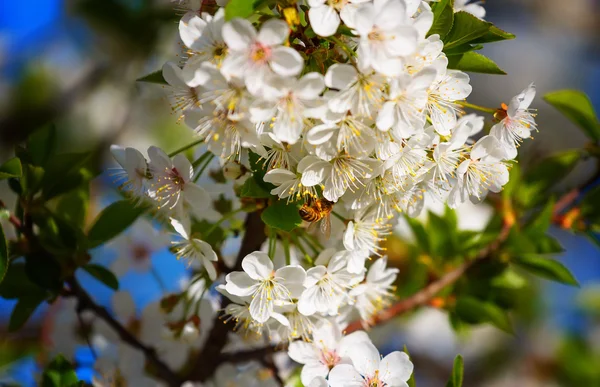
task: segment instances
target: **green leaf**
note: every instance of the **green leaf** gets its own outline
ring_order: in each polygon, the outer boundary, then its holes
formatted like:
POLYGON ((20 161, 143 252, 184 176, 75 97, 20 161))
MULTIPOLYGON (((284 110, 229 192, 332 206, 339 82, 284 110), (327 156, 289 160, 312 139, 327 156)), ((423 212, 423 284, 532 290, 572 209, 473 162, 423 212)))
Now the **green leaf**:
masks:
POLYGON ((60 215, 63 219, 80 228, 83 227, 85 218, 89 205, 89 187, 86 186, 72 191, 64 195, 60 196, 56 209, 56 213, 60 215))
POLYGON ((487 322, 508 333, 513 334, 513 329, 511 323, 505 311, 492 303, 483 301, 469 296, 458 298, 455 309, 461 320, 474 324, 487 322))
POLYGON ((557 109, 585 132, 589 138, 595 141, 600 141, 600 124, 591 102, 586 94, 580 91, 574 90, 561 90, 546 94, 543 98, 548 103, 557 109))
POLYGON ((464 11, 461 11, 454 14, 454 21, 452 28, 448 34, 443 40, 445 44, 444 46, 444 50, 459 46, 473 41, 485 35, 491 28, 492 24, 484 21, 464 11))
POLYGON ((9 267, 4 281, 0 285, 0 297, 7 299, 15 299, 26 296, 41 295, 45 294, 44 290, 31 281, 27 275, 25 269, 25 265, 23 262, 13 263, 9 267))
POLYGON ((240 197, 258 198, 267 198, 271 197, 270 193, 260 185, 257 182, 254 176, 248 178, 245 182, 241 188, 240 197))
POLYGON ((31 295, 20 298, 14 308, 10 317, 9 324, 9 332, 13 332, 19 329, 26 323, 29 318, 37 308, 44 300, 45 296, 41 294, 31 295))
POLYGON ((98 280, 110 288, 116 291, 119 289, 119 282, 115 274, 103 266, 95 264, 88 264, 82 267, 82 268, 91 275, 98 280))
POLYGON ((422 223, 415 219, 405 216, 405 218, 412 231, 419 248, 420 247, 424 252, 431 253, 431 248, 428 235, 422 223))
POLYGON ((480 44, 476 45, 473 45, 469 43, 468 43, 450 49, 444 50, 444 53, 449 57, 462 54, 473 51, 481 50, 484 46, 480 44))
POLYGON ((8 248, 4 232, 1 223, 0 226, 0 284, 3 281, 8 269, 8 248))
POLYGON ((435 34, 438 34, 442 40, 448 33, 452 29, 454 18, 453 0, 441 0, 441 1, 432 5, 432 10, 434 14, 434 20, 432 25, 427 35, 428 36, 435 34))
POLYGON ((561 263, 553 259, 531 254, 514 257, 513 262, 520 267, 537 276, 565 284, 575 286, 579 286, 578 282, 568 269, 561 263))
POLYGON ((57 130, 54 124, 50 124, 32 133, 27 140, 27 151, 33 164, 39 166, 45 166, 48 161, 54 153, 57 143, 57 130))
POLYGON ((275 201, 265 209, 261 215, 263 222, 270 227, 278 229, 286 232, 290 232, 300 225, 302 221, 298 212, 299 209, 297 204, 292 202, 288 204, 284 199, 275 201))
POLYGON ((155 84, 168 85, 168 83, 164 78, 162 73, 162 69, 157 71, 153 72, 137 79, 136 81, 138 82, 155 83, 155 84))
POLYGON ((548 193, 552 187, 558 183, 572 171, 581 159, 581 154, 580 150, 568 150, 550 156, 542 160, 523 175, 523 184, 516 188, 516 195, 518 200, 526 206, 531 206, 543 202, 548 197, 548 193))
POLYGON ((235 17, 246 18, 252 15, 254 11, 256 1, 248 0, 230 0, 225 8, 225 20, 228 21, 235 17))
POLYGON ((499 68, 495 62, 481 54, 474 52, 467 52, 460 55, 453 55, 448 57, 448 68, 469 72, 504 75, 507 73, 499 68))
POLYGON ((46 165, 42 183, 42 187, 44 196, 47 200, 80 187, 88 182, 101 172, 96 166, 92 165, 93 155, 91 152, 82 152, 76 153, 60 154, 52 158, 46 165))
POLYGON ((451 376, 446 385, 446 387, 462 387, 464 374, 464 368, 463 359, 460 354, 455 357, 451 376))
POLYGON ((46 255, 42 253, 33 253, 25 257, 25 270, 27 275, 31 281, 40 287, 49 291, 55 294, 62 288, 62 282, 61 278, 62 272, 61 267, 52 255, 46 255))
POLYGON ((543 237, 546 233, 551 224, 554 210, 554 204, 555 202, 552 198, 550 201, 549 199, 540 213, 536 215, 526 228, 527 235, 533 238, 543 237))
POLYGON ((42 375, 41 387, 71 387, 79 385, 79 381, 73 366, 64 356, 58 355, 47 367, 42 375))
POLYGON ((473 43, 488 43, 506 40, 510 40, 516 37, 514 34, 504 31, 496 26, 492 25, 489 30, 486 34, 470 42, 473 43))
POLYGON ((22 176, 22 167, 21 163, 19 159, 15 157, 10 159, 0 166, 0 180, 11 178, 17 178, 22 176))
POLYGON ((118 235, 130 226, 146 209, 136 206, 128 200, 122 200, 113 203, 104 209, 98 216, 88 233, 89 244, 89 248, 95 247, 108 241, 118 235))

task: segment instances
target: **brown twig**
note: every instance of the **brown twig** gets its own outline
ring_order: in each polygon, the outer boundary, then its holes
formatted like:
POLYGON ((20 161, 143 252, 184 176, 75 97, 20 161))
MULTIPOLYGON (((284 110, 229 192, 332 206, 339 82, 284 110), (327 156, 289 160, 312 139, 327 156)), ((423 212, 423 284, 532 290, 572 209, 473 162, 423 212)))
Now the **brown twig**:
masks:
MULTIPOLYGON (((205 381, 210 378, 218 366, 225 361, 221 353, 227 341, 228 334, 233 328, 233 323, 220 322, 220 319, 215 321, 214 325, 208 336, 210 338, 203 349, 197 360, 198 366, 193 369, 187 379, 195 381, 205 381)), ((245 223, 245 232, 239 252, 237 257, 236 264, 233 270, 241 270, 241 263, 244 257, 254 251, 260 250, 261 245, 266 239, 266 235, 264 231, 264 225, 260 217, 260 212, 253 212, 248 214, 245 223)), ((223 309, 231 302, 224 296, 221 302, 221 309, 223 309)))
MULTIPOLYGON (((508 237, 511 227, 511 223, 505 222, 500 233, 494 242, 484 248, 477 254, 475 258, 465 262, 458 267, 411 296, 393 305, 389 308, 379 313, 369 322, 371 326, 381 324, 417 307, 427 304, 437 294, 446 287, 453 284, 460 278, 476 263, 488 258, 493 252, 497 251, 502 244, 508 237)), ((358 320, 348 325, 345 331, 347 334, 362 329, 363 325, 362 321, 358 320)))
POLYGON ((76 279, 72 277, 66 280, 70 288, 70 295, 76 297, 78 301, 78 312, 85 310, 91 310, 98 317, 105 321, 118 334, 122 341, 139 350, 144 353, 146 360, 155 370, 158 377, 166 382, 172 387, 180 387, 184 381, 161 360, 158 356, 155 349, 142 343, 130 332, 126 329, 103 307, 97 304, 85 290, 81 286, 76 279))

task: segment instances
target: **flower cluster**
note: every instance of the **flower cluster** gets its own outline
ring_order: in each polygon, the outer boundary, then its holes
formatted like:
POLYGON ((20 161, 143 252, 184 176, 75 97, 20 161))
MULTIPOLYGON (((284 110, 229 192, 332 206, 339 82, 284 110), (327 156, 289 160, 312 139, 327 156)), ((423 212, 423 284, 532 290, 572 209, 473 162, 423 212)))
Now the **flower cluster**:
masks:
MULTIPOLYGON (((413 0, 309 0, 299 8, 274 8, 259 18, 226 20, 224 7, 205 13, 200 2, 189 1, 178 30, 186 51, 184 63, 166 63, 161 71, 171 98, 173 111, 191 128, 210 153, 201 156, 193 165, 207 164, 216 155, 226 177, 240 181, 258 176, 274 197, 306 209, 303 220, 322 223, 329 232, 329 214, 333 211, 346 222, 335 224, 338 240, 327 241, 320 235, 306 237, 317 258, 307 259, 301 243, 287 240, 284 260, 275 259, 277 236, 264 250, 251 253, 241 261, 242 271, 217 270, 218 253, 191 228, 194 220, 203 219, 212 206, 209 194, 195 183, 200 174, 181 153, 172 158, 154 146, 148 150, 149 161, 137 150, 114 147, 113 153, 123 168, 123 187, 140 201, 152 203, 168 219, 179 236, 175 246, 177 255, 200 263, 212 282, 227 274, 217 290, 229 300, 225 308, 226 321, 234 320, 240 331, 264 334, 276 343, 290 342, 289 357, 303 364, 302 381, 305 386, 403 386, 413 370, 407 356, 396 351, 383 359, 363 333, 341 338, 341 328, 357 317, 366 324, 391 301, 398 269, 388 268, 382 242, 398 219, 397 212, 417 217, 429 201, 440 201, 454 208, 467 201, 478 203, 490 192, 499 192, 507 182, 510 163, 517 155, 517 147, 536 130, 535 115, 529 108, 536 92, 533 84, 494 113, 495 125, 484 135, 485 117, 466 113, 462 108, 475 106, 465 102, 472 90, 468 74, 450 68, 439 35, 429 33, 434 17, 428 2, 413 0), (250 157, 258 157, 264 173, 251 175, 250 157), (299 9, 306 10, 307 24, 297 21, 299 9)), ((456 1, 455 5, 481 18, 486 14, 480 5, 456 1)))

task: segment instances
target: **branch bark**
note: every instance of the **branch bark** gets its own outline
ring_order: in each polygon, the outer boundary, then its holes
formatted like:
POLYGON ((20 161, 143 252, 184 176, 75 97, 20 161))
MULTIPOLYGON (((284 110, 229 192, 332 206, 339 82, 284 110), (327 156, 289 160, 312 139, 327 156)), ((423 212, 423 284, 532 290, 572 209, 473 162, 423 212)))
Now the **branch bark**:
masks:
MULTIPOLYGON (((415 308, 426 304, 430 301, 444 288, 454 283, 466 273, 472 266, 481 261, 488 258, 491 254, 498 250, 502 244, 508 237, 511 227, 511 223, 505 222, 500 233, 495 241, 481 250, 474 259, 465 262, 452 271, 446 274, 411 296, 393 305, 389 308, 376 315, 370 322, 371 326, 384 323, 402 314, 415 308)), ((348 325, 345 331, 346 334, 362 329, 363 325, 362 321, 358 320, 348 325)))
MULTIPOLYGON (((210 338, 203 349, 197 360, 198 366, 192 370, 187 380, 200 381, 205 381, 212 376, 219 364, 223 363, 227 357, 222 355, 222 350, 227 341, 227 335, 233 328, 234 322, 227 323, 221 322, 218 317, 208 337, 210 338)), ((260 212, 253 212, 248 214, 245 223, 245 232, 235 265, 232 270, 237 271, 241 270, 241 263, 244 257, 254 251, 260 250, 261 245, 266 239, 266 235, 264 231, 264 225, 260 217, 260 212)), ((222 297, 221 302, 222 311, 230 302, 226 297, 222 297)))
POLYGON ((85 290, 81 286, 76 279, 73 277, 66 280, 70 290, 70 294, 78 299, 78 312, 85 310, 91 310, 97 316, 102 319, 114 330, 118 333, 121 340, 144 353, 146 360, 155 370, 158 377, 166 382, 172 387, 180 387, 184 381, 162 361, 158 356, 155 349, 142 343, 130 332, 126 329, 103 307, 97 304, 85 290))

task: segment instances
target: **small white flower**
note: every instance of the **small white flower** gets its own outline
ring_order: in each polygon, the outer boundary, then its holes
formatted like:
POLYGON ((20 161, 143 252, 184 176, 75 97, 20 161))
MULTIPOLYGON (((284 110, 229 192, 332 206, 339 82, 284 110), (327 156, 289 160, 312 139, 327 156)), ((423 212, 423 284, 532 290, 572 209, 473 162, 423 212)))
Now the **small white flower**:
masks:
POLYGON ((465 73, 455 70, 447 70, 448 60, 443 56, 432 65, 437 69, 437 75, 436 80, 429 90, 427 108, 430 117, 433 125, 438 133, 445 136, 456 126, 458 113, 461 111, 460 106, 454 102, 466 99, 470 94, 472 89, 469 76, 465 73))
POLYGON ((186 114, 185 119, 186 124, 194 130, 206 143, 210 151, 218 156, 222 159, 228 159, 233 158, 240 161, 242 155, 242 149, 245 148, 251 149, 261 155, 266 155, 265 151, 260 142, 255 126, 243 115, 231 114, 226 110, 204 106, 202 108, 189 110, 186 114))
POLYGON ((263 99, 258 99, 250 109, 253 122, 269 122, 269 126, 278 141, 294 145, 299 139, 304 129, 306 118, 319 118, 326 105, 320 100, 319 96, 325 87, 323 76, 315 72, 311 72, 298 79, 293 78, 273 77, 268 78, 269 92, 263 94, 263 99))
POLYGON ((340 153, 345 152, 354 156, 361 157, 365 157, 371 154, 375 146, 373 130, 359 118, 356 117, 351 114, 341 113, 331 113, 322 118, 325 123, 320 125, 316 125, 307 132, 306 136, 307 142, 315 147, 315 152, 317 156, 324 160, 330 160, 340 153))
POLYGON ((423 129, 425 122, 425 108, 427 104, 427 91, 435 79, 436 71, 432 68, 426 68, 412 77, 405 74, 391 80, 388 99, 384 104, 377 117, 377 129, 386 131, 391 128, 396 138, 407 138, 417 133, 423 129))
POLYGON ((248 19, 234 18, 223 26, 222 35, 229 48, 229 52, 222 65, 224 73, 245 79, 246 85, 251 93, 260 94, 265 78, 273 72, 285 77, 296 76, 301 72, 304 62, 300 54, 293 49, 282 45, 287 40, 289 33, 289 27, 283 20, 271 19, 265 22, 258 33, 248 19))
POLYGON ((132 194, 137 199, 144 197, 146 189, 146 184, 148 177, 148 167, 147 162, 143 155, 137 150, 133 148, 123 148, 117 145, 111 145, 110 151, 115 159, 121 166, 122 169, 118 170, 115 174, 120 188, 132 194))
POLYGON ((179 24, 179 28, 180 36, 185 45, 191 50, 189 53, 192 57, 188 61, 198 65, 202 62, 208 62, 219 66, 227 54, 227 47, 222 36, 222 29, 225 21, 224 17, 225 13, 224 9, 219 9, 214 16, 204 12, 200 16, 198 11, 191 11, 186 13, 182 18, 179 24))
POLYGON ((327 321, 323 321, 313 333, 313 338, 312 342, 297 341, 290 343, 288 354, 293 360, 303 365, 301 373, 301 381, 305 386, 309 386, 314 379, 319 377, 323 378, 327 377, 331 369, 337 365, 350 362, 348 355, 348 348, 352 348, 352 345, 362 342, 370 342, 370 340, 364 331, 355 332, 343 338, 341 328, 335 323, 327 321))
POLYGON ((338 313, 338 309, 343 302, 347 301, 347 290, 354 284, 358 283, 363 279, 362 275, 353 275, 346 270, 347 263, 343 255, 335 254, 335 249, 325 249, 319 256, 315 263, 316 266, 308 269, 304 285, 306 288, 303 292, 298 301, 298 310, 303 314, 308 316, 317 313, 333 316, 338 313))
POLYGON ((174 209, 179 206, 181 210, 185 204, 190 207, 195 211, 201 211, 209 207, 210 203, 210 196, 204 189, 197 185, 192 181, 194 172, 189 160, 181 154, 176 155, 173 160, 159 148, 153 146, 148 149, 148 154, 150 158, 149 168, 153 176, 149 195, 159 203, 159 209, 165 208, 174 209))
POLYGON ((353 16, 357 9, 357 3, 365 2, 369 0, 307 0, 310 7, 308 14, 311 26, 317 35, 328 37, 335 33, 340 25, 340 17, 348 27, 352 28, 353 16))
POLYGON ((252 296, 250 307, 250 313, 253 318, 260 323, 264 323, 272 316, 275 303, 290 301, 298 296, 303 289, 302 285, 306 277, 304 269, 298 266, 286 266, 275 271, 273 269, 273 264, 268 255, 262 252, 255 252, 246 256, 242 262, 243 272, 234 272, 227 275, 226 280, 226 290, 233 295, 242 296, 252 296))
POLYGON ((192 237, 190 233, 182 223, 172 218, 171 223, 175 230, 184 239, 173 243, 173 245, 176 250, 176 255, 178 259, 184 258, 191 262, 194 261, 201 263, 206 270, 209 276, 212 281, 216 280, 217 276, 216 270, 212 262, 218 262, 218 258, 211 245, 197 238, 192 237))
POLYGON ((418 30, 410 25, 406 4, 404 0, 383 0, 364 4, 357 10, 354 16, 354 28, 360 37, 357 55, 359 67, 363 70, 371 68, 387 76, 397 76, 403 69, 401 56, 411 55, 417 47, 418 30))
POLYGON ((303 171, 301 181, 304 186, 311 187, 323 182, 323 195, 328 201, 336 202, 348 189, 352 190, 364 185, 363 179, 369 179, 377 169, 378 163, 370 159, 359 159, 342 153, 328 162, 320 159, 314 156, 307 156, 299 163, 306 166, 303 171))
POLYGON ((336 366, 329 374, 329 384, 333 387, 405 387, 408 380, 413 371, 413 366, 405 352, 395 351, 382 358, 377 349, 371 342, 359 342, 352 345, 348 350, 348 356, 352 361, 352 365, 348 364, 341 364, 336 366))
POLYGON ((487 135, 483 137, 475 143, 470 153, 470 158, 463 161, 458 167, 456 171, 457 177, 457 182, 450 194, 448 199, 448 203, 451 208, 455 208, 462 203, 469 199, 474 203, 478 203, 486 196, 488 191, 496 192, 500 192, 503 186, 508 182, 509 176, 508 168, 503 160, 507 157, 504 147, 495 137, 487 135))
POLYGON ((507 154, 507 159, 514 159, 517 155, 517 148, 524 139, 531 137, 531 132, 538 129, 535 120, 535 113, 529 107, 535 96, 536 92, 534 84, 532 83, 518 95, 512 98, 508 106, 504 105, 502 110, 496 115, 504 116, 501 121, 492 127, 490 134, 495 137, 501 142, 505 149, 507 154))
POLYGON ((349 222, 345 231, 343 241, 344 246, 347 250, 361 252, 367 251, 372 254, 379 256, 383 248, 380 244, 390 233, 390 225, 386 223, 382 223, 378 217, 374 206, 368 209, 360 211, 354 218, 354 220, 349 222))
POLYGON ((393 292, 395 288, 393 285, 399 271, 397 268, 386 268, 387 262, 387 257, 382 257, 375 261, 369 269, 364 283, 358 285, 350 291, 350 295, 355 297, 355 306, 358 310, 363 321, 368 322, 375 314, 389 306, 394 296, 393 292))
POLYGON ((273 169, 266 173, 264 177, 264 181, 273 184, 278 187, 271 190, 270 193, 277 196, 282 199, 287 199, 288 201, 294 201, 299 200, 306 196, 316 195, 315 187, 305 187, 301 182, 301 173, 294 173, 288 170, 280 168, 273 169))
POLYGON ((195 77, 195 70, 194 66, 186 66, 182 69, 172 62, 168 62, 163 66, 162 73, 163 77, 170 87, 169 88, 172 112, 180 114, 190 108, 200 106, 198 91, 199 82, 195 77))
POLYGON ((348 64, 336 63, 329 68, 325 76, 325 82, 328 87, 339 91, 330 95, 328 101, 329 108, 336 113, 345 113, 349 111, 358 116, 371 118, 380 107, 384 96, 385 78, 371 70, 365 73, 359 72, 355 67, 348 64))

